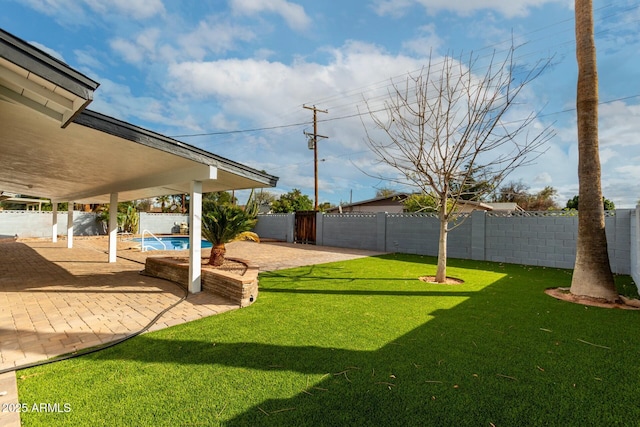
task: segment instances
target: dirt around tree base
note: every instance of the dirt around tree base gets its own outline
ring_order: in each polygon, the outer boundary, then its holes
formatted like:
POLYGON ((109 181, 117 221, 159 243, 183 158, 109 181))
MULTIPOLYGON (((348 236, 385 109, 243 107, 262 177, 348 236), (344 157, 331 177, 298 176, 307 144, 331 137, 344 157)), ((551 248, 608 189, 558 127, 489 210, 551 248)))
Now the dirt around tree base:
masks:
POLYGON ((463 284, 464 280, 459 279, 451 277, 446 277, 446 279, 444 283, 442 283, 436 282, 436 277, 434 276, 423 276, 418 279, 426 283, 439 284, 456 285, 463 284))
POLYGON ((569 288, 550 288, 545 290, 545 293, 557 299, 569 302, 590 306, 609 308, 616 308, 630 310, 640 310, 640 300, 635 299, 631 299, 621 296, 619 302, 609 302, 603 299, 601 299, 571 294, 569 288))

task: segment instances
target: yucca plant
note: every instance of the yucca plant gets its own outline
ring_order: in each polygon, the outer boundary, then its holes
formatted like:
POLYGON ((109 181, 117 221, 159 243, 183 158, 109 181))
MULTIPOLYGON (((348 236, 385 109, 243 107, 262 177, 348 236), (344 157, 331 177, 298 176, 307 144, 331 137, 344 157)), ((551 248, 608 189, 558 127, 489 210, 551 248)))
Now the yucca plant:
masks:
POLYGON ((259 242, 259 238, 257 234, 250 231, 256 224, 257 220, 253 212, 247 212, 241 208, 228 204, 205 203, 203 206, 202 223, 202 236, 213 245, 209 261, 209 265, 216 266, 221 266, 224 262, 226 250, 225 244, 237 240, 250 240, 259 242))

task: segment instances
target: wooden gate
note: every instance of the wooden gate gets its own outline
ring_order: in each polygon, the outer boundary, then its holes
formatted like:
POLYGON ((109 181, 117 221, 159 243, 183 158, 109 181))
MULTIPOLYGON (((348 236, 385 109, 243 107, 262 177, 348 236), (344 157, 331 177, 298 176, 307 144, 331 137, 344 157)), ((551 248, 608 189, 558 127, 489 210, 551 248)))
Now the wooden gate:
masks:
POLYGON ((302 243, 315 244, 316 240, 316 211, 300 211, 295 213, 295 230, 294 241, 298 243, 302 243))

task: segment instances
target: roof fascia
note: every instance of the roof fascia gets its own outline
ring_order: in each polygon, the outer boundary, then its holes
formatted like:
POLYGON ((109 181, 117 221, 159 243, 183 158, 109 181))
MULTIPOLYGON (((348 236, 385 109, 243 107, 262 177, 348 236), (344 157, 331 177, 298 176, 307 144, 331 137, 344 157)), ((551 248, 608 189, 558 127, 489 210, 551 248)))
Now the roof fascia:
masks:
POLYGON ((45 79, 86 100, 92 100, 94 91, 100 84, 70 67, 66 64, 19 38, 0 29, 0 56, 17 65, 45 79))
POLYGON ((401 202, 405 199, 411 195, 407 193, 394 193, 393 195, 374 198, 347 204, 339 205, 343 208, 352 207, 356 207, 370 203, 388 200, 391 201, 397 201, 401 202))
POLYGON ((246 178, 251 179, 272 187, 276 186, 278 178, 233 161, 229 160, 193 146, 157 133, 91 110, 84 110, 74 119, 74 123, 87 127, 118 137, 169 153, 203 164, 217 167, 221 170, 239 175, 246 178))

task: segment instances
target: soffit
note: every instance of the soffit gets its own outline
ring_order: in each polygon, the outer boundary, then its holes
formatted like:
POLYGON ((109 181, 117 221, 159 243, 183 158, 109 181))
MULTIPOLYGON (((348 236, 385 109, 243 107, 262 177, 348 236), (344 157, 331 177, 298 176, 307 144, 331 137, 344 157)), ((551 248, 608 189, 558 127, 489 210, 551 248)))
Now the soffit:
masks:
POLYGON ((2 164, 0 171, 0 189, 16 193, 49 198, 54 201, 74 201, 82 203, 109 203, 110 193, 119 193, 119 200, 135 200, 169 194, 189 193, 191 181, 203 181, 203 192, 274 186, 278 179, 187 145, 161 137, 124 123, 92 112, 81 114, 78 118, 83 124, 73 122, 63 129, 56 121, 43 119, 40 114, 27 107, 0 100, 0 126, 3 130, 0 140, 0 157, 2 164), (128 139, 114 134, 128 135, 128 139))

